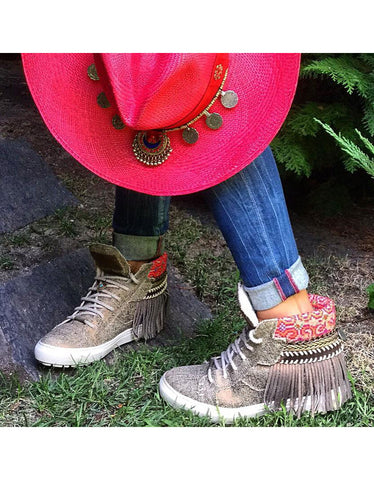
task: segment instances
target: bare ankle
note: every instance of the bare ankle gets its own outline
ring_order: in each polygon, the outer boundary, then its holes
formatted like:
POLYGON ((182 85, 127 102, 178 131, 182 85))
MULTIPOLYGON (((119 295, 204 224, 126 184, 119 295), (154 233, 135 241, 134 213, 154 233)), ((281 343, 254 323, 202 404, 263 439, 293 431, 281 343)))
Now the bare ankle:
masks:
POLYGON ((278 318, 287 316, 298 315, 309 312, 313 311, 314 309, 310 302, 308 294, 306 290, 303 290, 289 297, 281 303, 270 309, 265 310, 257 311, 257 315, 259 320, 263 320, 273 318, 278 318))

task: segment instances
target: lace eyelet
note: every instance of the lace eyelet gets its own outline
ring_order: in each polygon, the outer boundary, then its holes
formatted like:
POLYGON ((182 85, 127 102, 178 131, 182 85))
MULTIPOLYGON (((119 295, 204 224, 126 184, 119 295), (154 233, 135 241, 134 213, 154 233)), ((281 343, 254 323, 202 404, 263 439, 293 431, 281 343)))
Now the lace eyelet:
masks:
POLYGON ((258 338, 254 337, 253 332, 253 331, 252 329, 249 333, 249 339, 255 344, 260 344, 264 341, 263 340, 262 338, 258 338))

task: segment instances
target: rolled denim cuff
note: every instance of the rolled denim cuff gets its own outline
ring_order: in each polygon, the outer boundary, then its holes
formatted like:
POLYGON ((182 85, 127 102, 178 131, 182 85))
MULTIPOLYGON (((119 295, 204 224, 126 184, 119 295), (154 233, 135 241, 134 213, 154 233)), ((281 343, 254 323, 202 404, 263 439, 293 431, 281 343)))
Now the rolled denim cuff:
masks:
POLYGON ((128 261, 134 260, 135 261, 150 260, 159 257, 164 251, 164 236, 143 236, 127 235, 113 232, 113 244, 122 254, 128 261))
POLYGON ((284 271, 281 275, 266 283, 255 287, 249 287, 243 286, 248 295, 253 307, 256 311, 261 310, 266 310, 274 307, 296 293, 307 288, 309 281, 308 273, 303 265, 300 257, 299 256, 295 263, 289 268, 284 271))

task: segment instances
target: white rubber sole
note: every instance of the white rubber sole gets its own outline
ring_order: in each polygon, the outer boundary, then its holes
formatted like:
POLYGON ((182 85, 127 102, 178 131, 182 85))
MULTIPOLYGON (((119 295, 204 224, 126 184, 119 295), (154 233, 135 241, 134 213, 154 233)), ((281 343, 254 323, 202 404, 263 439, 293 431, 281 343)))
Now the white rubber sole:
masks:
MULTIPOLYGON (((210 417, 213 423, 218 423, 223 420, 228 424, 232 424, 236 419, 245 418, 251 418, 263 415, 272 411, 271 406, 267 406, 263 403, 247 406, 235 408, 219 407, 214 405, 203 403, 183 395, 170 386, 166 379, 164 374, 159 383, 159 390, 163 399, 173 407, 179 409, 185 409, 190 410, 197 415, 210 417)), ((311 396, 302 399, 306 401, 305 407, 306 411, 311 409, 311 396)), ((341 406, 335 397, 334 392, 331 392, 336 406, 341 406)), ((290 400, 286 401, 286 410, 290 411, 290 400)), ((294 408, 297 409, 297 402, 296 400, 294 408)))
POLYGON ((132 342, 135 338, 132 329, 130 328, 121 333, 111 340, 97 346, 84 348, 71 348, 57 347, 43 343, 40 340, 35 347, 34 351, 35 357, 42 365, 57 367, 75 367, 75 366, 88 364, 101 359, 116 348, 126 343, 132 342))
POLYGON ((180 409, 187 409, 200 416, 209 416, 213 423, 217 423, 224 419, 227 424, 233 423, 235 419, 243 417, 255 417, 265 414, 268 410, 264 403, 248 406, 236 408, 218 407, 214 405, 206 404, 185 396, 176 391, 167 381, 164 374, 159 383, 160 394, 165 401, 175 408, 180 409))

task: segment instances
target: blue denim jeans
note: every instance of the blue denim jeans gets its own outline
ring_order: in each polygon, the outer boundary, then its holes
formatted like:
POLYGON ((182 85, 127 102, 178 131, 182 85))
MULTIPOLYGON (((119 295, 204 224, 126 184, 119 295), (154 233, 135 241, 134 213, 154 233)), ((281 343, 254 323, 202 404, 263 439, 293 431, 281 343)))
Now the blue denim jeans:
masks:
MULTIPOLYGON (((245 288, 255 310, 262 310, 274 307, 290 296, 308 287, 308 276, 299 256, 288 214, 278 170, 269 146, 255 161, 231 178, 203 192, 237 265, 245 288)), ((141 194, 117 187, 115 209, 113 220, 114 242, 129 261, 153 258, 161 253, 163 234, 168 230, 168 217, 170 197, 158 197, 141 194)))

